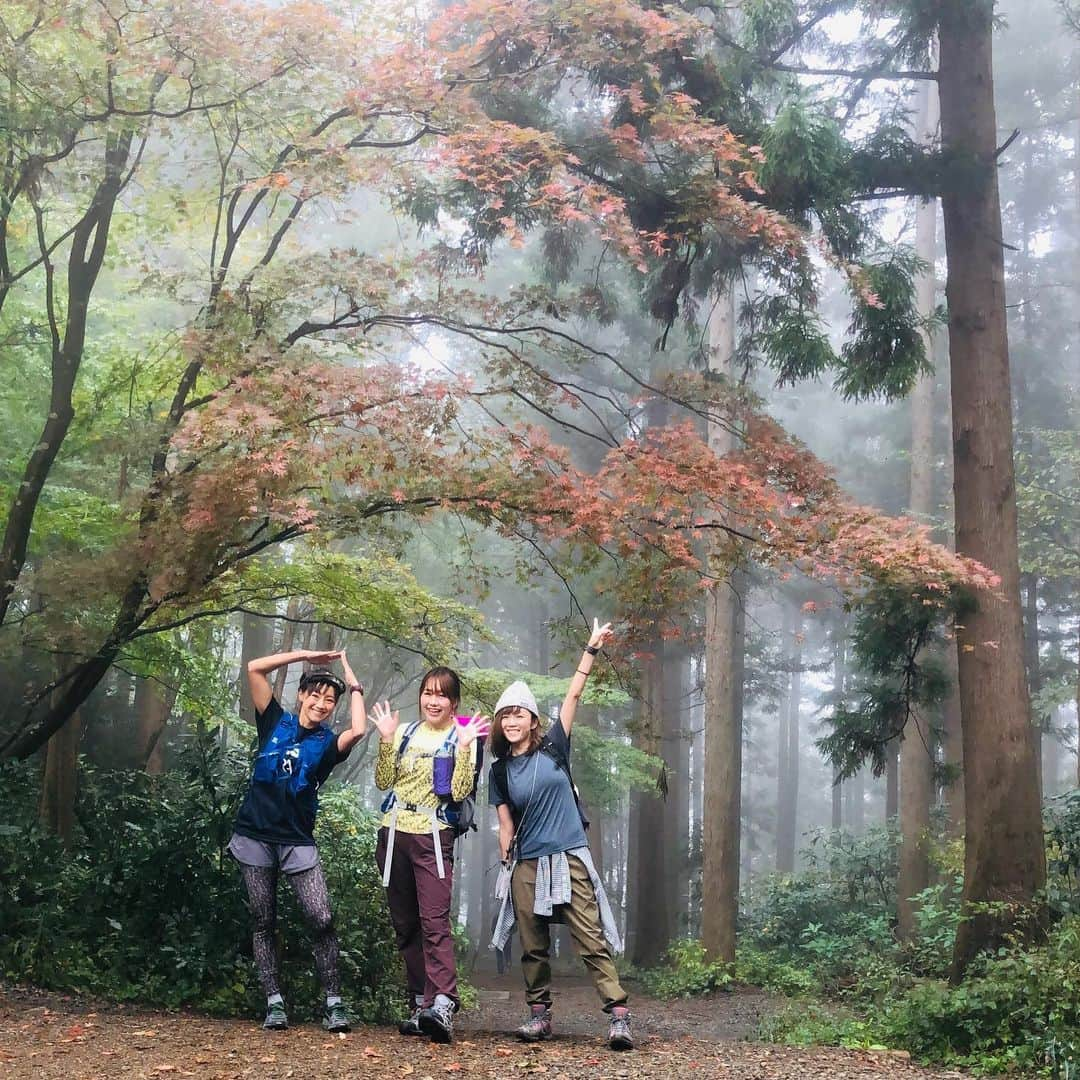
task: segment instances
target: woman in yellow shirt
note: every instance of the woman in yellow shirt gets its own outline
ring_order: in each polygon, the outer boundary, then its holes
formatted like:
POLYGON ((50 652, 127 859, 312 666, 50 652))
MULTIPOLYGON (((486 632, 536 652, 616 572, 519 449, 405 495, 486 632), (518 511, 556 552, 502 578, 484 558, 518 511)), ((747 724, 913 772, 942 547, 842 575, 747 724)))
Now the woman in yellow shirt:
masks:
POLYGON ((402 1035, 428 1035, 433 1041, 446 1043, 452 1040, 453 1015, 458 1006, 455 959, 450 919, 456 805, 472 793, 475 785, 476 740, 487 733, 487 718, 477 715, 461 723, 454 719, 460 700, 460 678, 451 668, 437 667, 424 674, 419 697, 419 720, 402 727, 398 716, 385 701, 374 708, 372 719, 381 737, 374 779, 379 790, 387 791, 376 852, 399 949, 404 959, 412 1014, 398 1025, 402 1035))

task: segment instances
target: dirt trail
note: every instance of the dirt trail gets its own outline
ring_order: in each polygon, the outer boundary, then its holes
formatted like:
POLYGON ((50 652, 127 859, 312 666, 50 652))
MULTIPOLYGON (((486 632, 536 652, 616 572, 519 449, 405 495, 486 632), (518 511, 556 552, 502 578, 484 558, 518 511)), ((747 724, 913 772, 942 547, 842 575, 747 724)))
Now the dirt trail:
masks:
POLYGON ((509 1019, 518 1023, 521 997, 502 998, 500 987, 487 988, 482 1006, 463 1019, 454 1045, 440 1047, 423 1040, 401 1038, 394 1029, 360 1026, 350 1035, 329 1036, 313 1024, 296 1024, 286 1032, 263 1032, 255 1023, 105 1006, 54 995, 0 988, 0 1075, 7 1080, 114 1080, 118 1078, 221 1080, 344 1080, 348 1078, 443 1080, 455 1076, 500 1080, 526 1076, 562 1080, 621 1080, 719 1078, 726 1080, 826 1080, 940 1080, 960 1074, 922 1070, 895 1055, 813 1048, 789 1048, 735 1041, 762 1002, 762 996, 733 994, 690 1002, 662 1003, 639 999, 635 1006, 639 1050, 617 1055, 607 1049, 595 1000, 587 1001, 582 986, 566 986, 559 1000, 560 1037, 540 1046, 524 1046, 506 1035, 509 1019), (690 1029, 705 1038, 688 1037, 690 1029), (711 1013, 712 1024, 700 1022, 711 1013))

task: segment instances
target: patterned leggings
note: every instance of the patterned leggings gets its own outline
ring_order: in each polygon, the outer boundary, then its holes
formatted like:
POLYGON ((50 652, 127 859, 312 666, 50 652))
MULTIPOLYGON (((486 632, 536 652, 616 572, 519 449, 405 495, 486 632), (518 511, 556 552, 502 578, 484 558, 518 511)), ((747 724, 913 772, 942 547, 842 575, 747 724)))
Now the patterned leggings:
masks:
MULTIPOLYGON (((340 995, 338 968, 339 944, 333 925, 330 903, 321 865, 317 865, 308 870, 286 876, 300 907, 314 934, 314 954, 317 973, 327 995, 340 995)), ((278 870, 276 866, 264 867, 241 864, 240 868, 254 922, 253 944, 255 961, 261 985, 268 996, 279 993, 277 953, 275 948, 276 906, 278 870)))

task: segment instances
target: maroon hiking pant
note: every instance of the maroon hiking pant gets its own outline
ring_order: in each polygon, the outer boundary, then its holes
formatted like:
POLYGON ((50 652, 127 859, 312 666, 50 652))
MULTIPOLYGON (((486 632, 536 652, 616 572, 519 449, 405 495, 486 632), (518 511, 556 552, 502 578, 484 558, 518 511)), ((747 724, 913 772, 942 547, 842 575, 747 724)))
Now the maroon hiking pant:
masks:
MULTIPOLYGON (((443 994, 458 1003, 454 946, 450 923, 454 838, 452 829, 441 829, 440 834, 445 876, 439 879, 432 835, 396 832, 387 897, 398 948, 404 960, 411 1005, 421 995, 425 1006, 432 1005, 437 994, 443 994)), ((384 827, 378 831, 376 859, 380 872, 384 871, 388 830, 384 827)))

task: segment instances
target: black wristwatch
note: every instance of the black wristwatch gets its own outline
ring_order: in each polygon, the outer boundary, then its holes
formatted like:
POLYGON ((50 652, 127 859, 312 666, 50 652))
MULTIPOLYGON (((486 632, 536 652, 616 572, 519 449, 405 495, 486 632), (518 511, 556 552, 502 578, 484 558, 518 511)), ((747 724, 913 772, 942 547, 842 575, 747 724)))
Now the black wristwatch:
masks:
POLYGON ((357 683, 349 687, 349 693, 359 693, 362 697, 364 694, 364 690, 362 684, 357 683))

